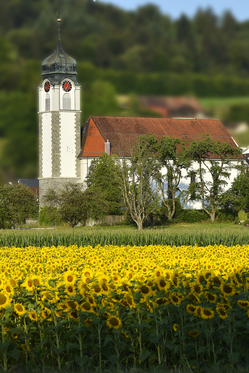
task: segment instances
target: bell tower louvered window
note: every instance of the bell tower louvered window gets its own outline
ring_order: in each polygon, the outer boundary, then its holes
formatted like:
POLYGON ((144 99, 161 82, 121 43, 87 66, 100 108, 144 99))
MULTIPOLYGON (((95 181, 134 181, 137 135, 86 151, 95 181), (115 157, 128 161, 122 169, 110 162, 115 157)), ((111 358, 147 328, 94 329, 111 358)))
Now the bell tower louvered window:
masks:
POLYGON ((48 111, 50 110, 50 95, 48 94, 46 94, 45 101, 45 110, 48 111))
POLYGON ((63 109, 66 110, 71 110, 71 97, 69 93, 65 93, 63 96, 63 109))

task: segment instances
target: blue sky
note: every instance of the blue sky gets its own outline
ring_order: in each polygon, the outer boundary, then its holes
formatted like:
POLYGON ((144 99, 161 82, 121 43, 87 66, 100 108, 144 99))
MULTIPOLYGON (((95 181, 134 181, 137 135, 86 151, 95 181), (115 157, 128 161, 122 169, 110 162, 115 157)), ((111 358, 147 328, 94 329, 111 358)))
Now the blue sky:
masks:
POLYGON ((97 2, 110 3, 122 8, 129 10, 135 10, 139 6, 144 5, 149 2, 159 6, 159 7, 163 13, 168 14, 174 19, 179 17, 183 13, 184 13, 191 17, 194 15, 198 7, 206 8, 209 6, 211 6, 216 14, 220 15, 226 10, 231 10, 234 15, 239 21, 243 21, 249 19, 249 3, 245 0, 149 0, 151 1, 143 0, 94 0, 97 2))

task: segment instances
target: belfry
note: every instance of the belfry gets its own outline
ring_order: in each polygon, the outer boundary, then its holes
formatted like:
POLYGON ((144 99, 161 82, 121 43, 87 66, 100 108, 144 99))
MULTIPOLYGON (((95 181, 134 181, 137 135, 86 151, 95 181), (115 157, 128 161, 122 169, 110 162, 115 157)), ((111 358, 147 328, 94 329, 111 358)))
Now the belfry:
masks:
POLYGON ((53 54, 44 60, 42 64, 42 73, 43 81, 39 87, 39 177, 40 197, 41 205, 43 205, 42 198, 48 189, 57 189, 62 187, 66 182, 80 182, 80 162, 78 158, 81 149, 80 138, 80 98, 81 88, 77 81, 76 62, 73 58, 69 56, 63 51, 60 38, 60 26, 61 20, 58 15, 58 41, 57 46, 53 54))

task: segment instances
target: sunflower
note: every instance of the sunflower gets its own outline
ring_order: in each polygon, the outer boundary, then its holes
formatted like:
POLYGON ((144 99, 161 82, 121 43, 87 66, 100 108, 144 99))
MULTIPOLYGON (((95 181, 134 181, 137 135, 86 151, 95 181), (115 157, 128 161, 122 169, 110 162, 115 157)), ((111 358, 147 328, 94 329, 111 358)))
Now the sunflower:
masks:
POLYGON ((196 294, 200 295, 203 290, 203 286, 196 282, 192 285, 192 291, 196 294))
POLYGON ((176 271, 174 271, 171 275, 171 280, 174 286, 177 287, 179 286, 180 280, 180 276, 178 272, 176 271))
POLYGON ((217 297, 215 294, 208 292, 206 293, 205 294, 205 295, 208 301, 212 303, 216 303, 217 297))
POLYGON ((172 303, 176 306, 176 305, 180 305, 183 300, 183 298, 180 294, 176 293, 171 293, 170 295, 170 299, 172 303))
POLYGON ((191 314, 195 313, 196 307, 195 305, 189 304, 188 306, 187 304, 186 311, 190 314, 191 314))
POLYGON ((178 324, 174 324, 173 326, 173 330, 176 331, 177 331, 179 327, 178 324))
POLYGON ((226 319, 228 316, 226 309, 224 307, 220 306, 217 305, 216 308, 216 312, 220 315, 218 316, 222 319, 226 319))
POLYGON ((197 304, 201 303, 201 302, 197 294, 191 293, 186 296, 193 302, 197 303, 197 304))
POLYGON ((132 294, 127 293, 126 295, 125 293, 125 298, 120 300, 120 305, 121 303, 124 307, 131 308, 135 308, 136 306, 134 302, 134 300, 132 294))
POLYGON ((65 271, 67 272, 63 273, 63 279, 65 284, 68 285, 74 285, 77 279, 77 276, 71 271, 65 271))
POLYGON ((102 280, 99 284, 100 287, 102 292, 107 295, 108 294, 110 293, 110 289, 108 285, 107 281, 102 280))
POLYGON ((13 287, 9 284, 5 284, 3 287, 3 292, 8 294, 9 295, 13 295, 14 293, 14 291, 13 287))
POLYGON ((21 346, 25 352, 29 352, 30 350, 29 346, 25 345, 26 344, 21 344, 21 346))
POLYGON ((0 310, 3 309, 5 309, 10 303, 10 299, 8 295, 2 292, 0 294, 0 310))
POLYGON ((75 296, 76 294, 76 290, 74 286, 75 285, 69 284, 67 283, 65 286, 65 291, 67 294, 67 295, 71 296, 75 296))
POLYGON ((33 276, 32 275, 33 285, 36 286, 42 286, 43 281, 42 280, 41 276, 37 275, 33 276))
POLYGON ((76 310, 71 310, 73 311, 70 311, 68 315, 70 315, 68 316, 76 321, 78 320, 78 314, 76 310))
POLYGON ((52 314, 51 310, 45 307, 42 311, 42 317, 43 319, 47 319, 47 321, 52 321, 52 314))
POLYGON ((155 301, 155 306, 159 306, 163 305, 167 306, 170 302, 167 298, 163 297, 159 298, 158 297, 155 301))
POLYGON ((22 286, 26 288, 26 290, 31 291, 33 291, 34 285, 32 279, 29 277, 27 277, 22 285, 22 286))
POLYGON ((100 284, 95 283, 94 285, 93 283, 93 288, 92 289, 93 293, 97 295, 101 295, 102 294, 102 290, 100 286, 98 285, 100 284))
POLYGON ((138 287, 138 293, 139 291, 141 295, 142 293, 142 296, 146 298, 152 294, 150 287, 145 285, 142 285, 138 287))
POLYGON ((88 327, 90 327, 92 322, 92 319, 88 318, 82 322, 88 327))
POLYGON ((118 318, 120 317, 114 316, 109 316, 106 323, 109 328, 112 328, 117 330, 118 329, 122 326, 122 323, 120 319, 118 318))
POLYGON ((156 281, 158 289, 161 290, 166 290, 170 288, 170 282, 168 281, 167 280, 164 276, 159 276, 161 277, 158 277, 157 281, 156 281))
POLYGON ((201 306, 200 315, 202 319, 212 319, 214 316, 214 311, 208 308, 202 307, 201 306))
POLYGON ((26 310, 24 306, 20 303, 18 303, 14 305, 14 310, 19 316, 23 316, 26 312, 26 310))
POLYGON ((83 312, 94 312, 94 311, 91 304, 90 303, 86 301, 87 302, 83 302, 80 306, 80 310, 83 312))
POLYGON ((43 293, 42 291, 42 296, 41 300, 45 302, 48 302, 52 304, 56 303, 59 299, 57 293, 55 292, 52 293, 48 291, 44 291, 43 293))
POLYGON ((220 287, 221 291, 225 297, 232 296, 235 294, 236 290, 231 286, 227 284, 221 284, 222 285, 220 287))
POLYGON ((189 336, 193 337, 194 338, 198 337, 199 335, 199 331, 198 330, 194 330, 189 332, 188 331, 189 336))
POLYGON ((245 300, 240 300, 236 303, 242 308, 247 308, 249 306, 249 302, 245 300))
POLYGON ((71 311, 71 309, 75 310, 79 310, 79 304, 75 301, 71 300, 67 300, 69 301, 66 301, 66 304, 71 311))
POLYGON ((32 311, 28 313, 28 315, 31 321, 38 321, 39 320, 39 316, 36 312, 32 311))

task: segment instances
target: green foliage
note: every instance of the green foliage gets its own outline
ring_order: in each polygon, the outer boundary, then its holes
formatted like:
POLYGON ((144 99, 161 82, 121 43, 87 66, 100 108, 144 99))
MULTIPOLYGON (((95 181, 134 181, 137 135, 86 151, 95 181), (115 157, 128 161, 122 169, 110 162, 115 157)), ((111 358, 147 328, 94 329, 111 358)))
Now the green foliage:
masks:
POLYGON ((186 143, 180 139, 171 137, 164 136, 160 141, 156 150, 156 155, 158 162, 158 168, 157 173, 155 178, 157 183, 159 184, 160 191, 160 195, 162 199, 163 203, 167 210, 166 215, 170 221, 174 216, 176 207, 176 200, 177 192, 179 192, 179 186, 182 176, 183 170, 187 171, 191 165, 191 161, 186 155, 185 151, 185 147, 186 143), (167 170, 165 175, 163 168, 167 170))
POLYGON ((210 223, 206 224, 197 224, 197 227, 185 223, 187 226, 180 225, 179 227, 172 225, 164 227, 159 227, 155 229, 147 229, 140 231, 136 229, 112 228, 89 228, 85 227, 72 230, 68 228, 58 229, 51 231, 27 231, 17 232, 12 230, 8 231, 3 231, 0 237, 0 246, 5 246, 26 247, 32 245, 40 247, 45 246, 58 246, 62 245, 67 246, 71 245, 86 246, 123 245, 139 246, 148 245, 174 245, 178 246, 185 245, 193 245, 197 244, 199 246, 218 245, 232 246, 237 245, 247 245, 249 238, 249 231, 246 227, 233 225, 227 227, 223 222, 216 225, 210 223))
POLYGON ((17 225, 23 224, 27 218, 37 217, 38 213, 38 203, 34 195, 30 189, 23 185, 20 184, 16 185, 5 185, 0 187, 0 228, 4 228, 7 226, 14 227, 17 225))
POLYGON ((121 159, 119 161, 121 172, 121 188, 124 200, 128 213, 136 224, 139 230, 143 230, 143 225, 145 220, 149 215, 154 213, 159 207, 159 201, 158 190, 152 183, 157 172, 157 164, 155 160, 155 150, 157 146, 157 138, 153 135, 149 135, 139 136, 135 144, 129 143, 126 144, 127 148, 123 149, 124 144, 120 144, 120 155, 121 159), (125 153, 128 147, 130 155, 129 161, 125 156, 125 153))
POLYGON ((244 210, 240 210, 238 213, 238 218, 242 221, 243 221, 247 220, 248 216, 246 212, 244 210))
POLYGON ((108 206, 107 215, 118 215, 122 214, 123 207, 123 197, 121 189, 121 171, 118 163, 116 159, 105 153, 92 161, 87 175, 86 182, 89 189, 94 193, 102 195, 108 206))
MULTIPOLYGON (((242 172, 238 174, 238 175, 234 180, 230 189, 225 192, 221 197, 221 205, 223 208, 230 209, 236 214, 237 211, 248 209, 249 207, 249 192, 248 187, 249 177, 249 173, 246 172, 242 172)), ((242 171, 245 171, 243 165, 242 167, 242 171)))
MULTIPOLYGON (((195 171, 198 178, 194 185, 195 189, 193 191, 193 183, 190 187, 189 192, 190 195, 196 194, 195 198, 201 200, 203 210, 209 215, 212 222, 214 222, 217 210, 221 203, 221 196, 224 191, 223 188, 227 183, 226 179, 230 178, 230 168, 229 159, 236 159, 241 154, 240 150, 226 143, 222 144, 219 140, 215 141, 213 140, 207 135, 190 143, 189 147, 186 150, 186 156, 193 161, 198 162, 198 169, 195 171), (211 181, 204 177, 208 173, 211 177, 211 181), (211 154, 213 158, 209 158, 211 154)), ((189 176, 193 170, 190 170, 189 176)))
POLYGON ((93 190, 88 189, 83 192, 83 187, 81 184, 67 183, 61 191, 55 191, 51 189, 45 194, 43 201, 44 204, 50 207, 52 211, 56 207, 58 210, 58 214, 61 220, 66 223, 72 228, 80 223, 85 224, 86 220, 91 219, 97 220, 103 217, 107 210, 107 204, 101 191, 96 192, 93 190))
POLYGON ((48 225, 59 224, 61 221, 58 214, 58 208, 50 206, 45 206, 41 208, 39 215, 39 220, 40 224, 44 225, 48 225))
POLYGON ((235 104, 230 106, 225 118, 226 122, 230 123, 239 122, 248 122, 249 114, 249 109, 247 104, 235 104))

